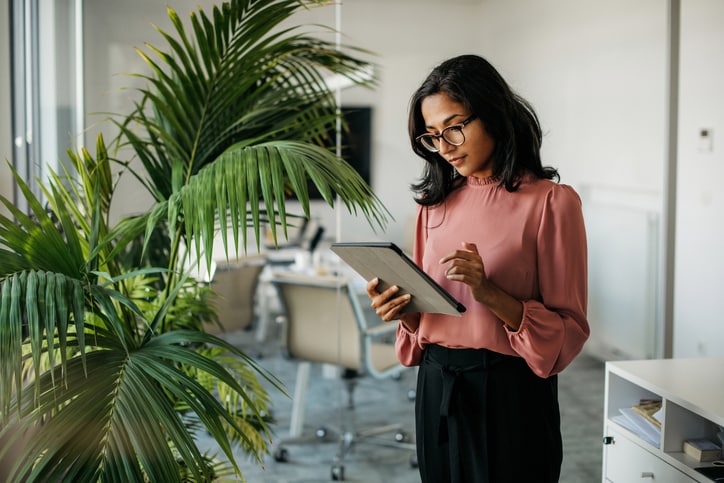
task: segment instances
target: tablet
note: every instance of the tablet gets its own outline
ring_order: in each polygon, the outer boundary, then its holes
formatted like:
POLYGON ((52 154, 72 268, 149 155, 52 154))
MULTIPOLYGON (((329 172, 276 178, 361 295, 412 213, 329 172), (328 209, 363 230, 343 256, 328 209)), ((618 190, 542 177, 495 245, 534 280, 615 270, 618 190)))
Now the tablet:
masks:
POLYGON ((418 312, 437 313, 458 316, 467 309, 453 297, 410 259, 398 246, 390 242, 339 242, 332 244, 331 249, 336 254, 367 281, 378 276, 379 280, 378 290, 382 291, 391 286, 396 285, 400 288, 399 295, 408 293, 412 295, 410 302, 401 312, 418 312))

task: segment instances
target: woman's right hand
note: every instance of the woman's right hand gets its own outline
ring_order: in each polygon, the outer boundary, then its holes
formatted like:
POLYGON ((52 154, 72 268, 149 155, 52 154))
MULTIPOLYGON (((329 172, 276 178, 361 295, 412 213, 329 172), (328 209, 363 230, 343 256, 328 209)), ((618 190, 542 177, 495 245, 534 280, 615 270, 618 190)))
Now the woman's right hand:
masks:
POLYGON ((399 291, 399 287, 394 285, 379 293, 377 287, 379 283, 379 278, 374 278, 367 283, 366 287, 367 295, 372 301, 371 306, 380 318, 384 321, 398 320, 400 312, 409 302, 411 298, 411 294, 406 294, 399 296, 395 296, 399 291))

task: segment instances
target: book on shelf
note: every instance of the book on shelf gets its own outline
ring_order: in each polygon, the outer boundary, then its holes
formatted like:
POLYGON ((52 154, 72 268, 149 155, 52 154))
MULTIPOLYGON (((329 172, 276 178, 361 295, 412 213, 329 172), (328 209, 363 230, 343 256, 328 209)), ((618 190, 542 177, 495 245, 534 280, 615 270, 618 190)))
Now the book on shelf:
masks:
POLYGON ((661 404, 661 400, 641 400, 639 404, 631 407, 619 408, 619 415, 613 417, 612 419, 616 422, 656 448, 660 448, 661 434, 661 422, 657 418, 660 414, 661 404))
POLYGON ((695 438, 684 441, 683 446, 683 452, 700 462, 708 462, 718 460, 721 455, 721 447, 712 441, 706 438, 695 438))
POLYGON ((661 429, 661 422, 658 418, 662 407, 662 400, 641 400, 638 405, 632 406, 632 409, 658 428, 661 429))
POLYGON ((643 439, 647 441, 655 447, 660 448, 661 431, 660 428, 656 426, 631 408, 620 408, 620 412, 629 424, 629 429, 643 439))

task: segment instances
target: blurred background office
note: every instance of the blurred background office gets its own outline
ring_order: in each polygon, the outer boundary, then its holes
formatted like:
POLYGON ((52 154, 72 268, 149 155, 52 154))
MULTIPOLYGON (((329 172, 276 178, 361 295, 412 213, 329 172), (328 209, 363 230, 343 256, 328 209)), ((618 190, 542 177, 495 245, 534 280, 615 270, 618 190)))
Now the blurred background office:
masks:
MULTIPOLYGON (((591 340, 585 348, 587 355, 598 360, 638 358, 724 356, 724 330, 718 305, 724 294, 720 280, 724 270, 724 227, 720 221, 724 206, 724 191, 718 187, 724 172, 724 2, 717 0, 613 0, 605 2, 589 0, 344 0, 337 5, 312 9, 295 19, 298 24, 322 24, 341 29, 343 43, 369 49, 380 83, 376 89, 349 88, 341 91, 341 105, 369 112, 369 177, 372 188, 395 218, 385 233, 375 233, 350 214, 314 202, 313 214, 328 241, 385 239, 407 246, 407 227, 416 207, 406 186, 416 181, 423 164, 409 149, 407 122, 408 98, 430 68, 449 56, 472 51, 487 57, 522 95, 536 107, 544 130, 543 157, 582 195, 589 239, 591 340)), ((208 8, 215 2, 204 0, 0 0, 0 159, 0 193, 12 200, 14 196, 7 159, 28 179, 57 168, 69 143, 93 145, 105 112, 128 112, 131 108, 126 88, 139 81, 122 74, 141 71, 145 65, 133 48, 162 42, 152 23, 168 29, 167 4, 184 17, 199 5, 208 8)), ((150 206, 129 176, 120 181, 124 201, 113 206, 116 218, 143 210, 150 206)))
MULTIPOLYGON (((370 184, 396 218, 385 233, 374 233, 345 212, 340 218, 320 202, 313 210, 327 228, 326 236, 352 240, 382 238, 405 244, 405 226, 415 209, 409 192, 402 187, 416 180, 423 164, 409 149, 406 130, 407 102, 411 93, 432 66, 450 55, 471 51, 488 57, 538 110, 544 130, 543 158, 562 172, 562 181, 575 187, 584 198, 590 242, 590 316, 593 334, 587 349, 606 359, 724 355, 724 325, 719 321, 720 277, 724 269, 724 228, 718 222, 724 201, 718 182, 724 170, 721 136, 724 131, 724 4, 718 0, 552 1, 453 0, 444 2, 421 0, 345 0, 338 6, 310 9, 297 22, 341 26, 342 42, 374 51, 380 83, 376 90, 347 89, 342 92, 342 105, 371 108, 370 184)), ((73 142, 93 145, 104 112, 128 112, 127 86, 138 81, 122 74, 142 70, 143 63, 133 48, 161 41, 151 24, 168 27, 165 5, 169 4, 184 16, 207 1, 174 0, 165 2, 93 0, 3 0, 0 4, 0 30, 5 37, 0 49, 0 158, 13 161, 30 177, 48 172, 43 166, 57 166, 73 133, 73 142), (22 28, 34 25, 23 19, 24 12, 38 13, 37 40, 22 28), (35 83, 22 76, 32 69, 39 74, 35 83)), ((138 195, 129 176, 121 181, 125 202, 114 207, 118 216, 146 209, 148 201, 138 195)), ((0 192, 12 199, 12 187, 6 163, 0 165, 0 192)))

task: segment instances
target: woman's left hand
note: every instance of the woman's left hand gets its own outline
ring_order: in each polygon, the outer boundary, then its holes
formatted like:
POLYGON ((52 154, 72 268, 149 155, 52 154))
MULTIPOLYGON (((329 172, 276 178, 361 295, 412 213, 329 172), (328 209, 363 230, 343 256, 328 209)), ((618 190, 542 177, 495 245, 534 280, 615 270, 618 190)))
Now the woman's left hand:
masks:
POLYGON ((448 280, 460 281, 468 286, 474 299, 478 302, 485 305, 509 327, 513 330, 517 330, 520 326, 523 314, 523 306, 522 302, 509 295, 488 279, 485 273, 485 267, 475 243, 462 242, 463 248, 455 251, 447 255, 440 260, 440 264, 448 264, 445 274, 448 280))
POLYGON ((488 281, 486 277, 484 264, 481 257, 478 252, 476 244, 467 242, 462 242, 463 249, 456 250, 447 255, 440 260, 441 264, 448 264, 445 274, 447 279, 452 280, 459 281, 468 285, 474 298, 479 302, 484 303, 483 299, 484 295, 485 287, 488 281))

